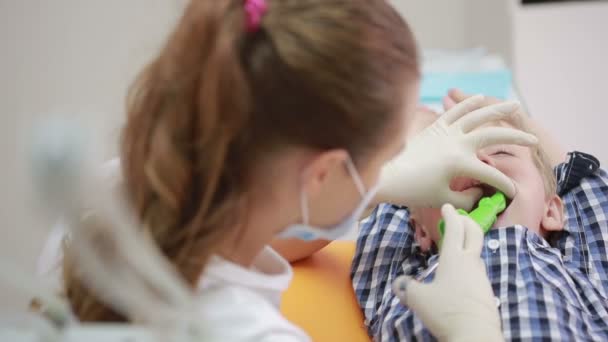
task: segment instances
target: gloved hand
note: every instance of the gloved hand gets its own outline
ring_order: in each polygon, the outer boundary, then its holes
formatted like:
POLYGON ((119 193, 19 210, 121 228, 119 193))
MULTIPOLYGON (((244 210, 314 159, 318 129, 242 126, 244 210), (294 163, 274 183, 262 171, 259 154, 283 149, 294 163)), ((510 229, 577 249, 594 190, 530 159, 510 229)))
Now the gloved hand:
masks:
POLYGON ((483 234, 479 226, 470 218, 458 214, 450 204, 442 207, 442 214, 446 223, 446 231, 440 251, 439 263, 432 283, 423 284, 404 276, 397 278, 393 284, 393 291, 400 298, 401 302, 415 312, 432 334, 440 341, 479 341, 490 342, 503 340, 500 319, 491 287, 480 255, 483 241, 483 234))
POLYGON ((449 184, 453 178, 459 176, 473 178, 496 188, 512 199, 516 192, 514 184, 506 175, 477 159, 477 150, 491 145, 502 144, 533 145, 537 143, 536 137, 512 128, 500 127, 477 128, 484 124, 506 118, 516 112, 520 106, 515 102, 506 102, 483 107, 484 97, 478 94, 457 104, 431 125, 411 139, 402 153, 384 166, 380 176, 380 188, 374 202, 386 202, 416 207, 439 207, 446 202, 469 211, 482 194, 480 188, 474 188, 461 192, 451 191, 449 184))
MULTIPOLYGON (((516 121, 521 121, 527 132, 534 134, 538 138, 539 142, 538 144, 544 151, 547 155, 552 166, 555 167, 567 160, 568 153, 559 139, 558 139, 542 125, 524 111, 521 110, 516 113, 517 118, 516 121)), ((446 111, 470 97, 472 96, 463 92, 458 89, 451 89, 442 101, 446 111)), ((489 105, 503 102, 502 100, 492 97, 486 96, 484 100, 484 105, 489 105)))

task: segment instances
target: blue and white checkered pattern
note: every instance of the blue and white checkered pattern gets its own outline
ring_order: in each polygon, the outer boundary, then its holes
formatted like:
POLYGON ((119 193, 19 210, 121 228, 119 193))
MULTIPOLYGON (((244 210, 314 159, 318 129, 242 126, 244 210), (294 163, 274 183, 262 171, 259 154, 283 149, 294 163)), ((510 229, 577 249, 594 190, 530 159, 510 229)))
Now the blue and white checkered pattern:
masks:
MULTIPOLYGON (((571 186, 561 195, 565 203, 567 221, 564 232, 556 240, 553 247, 535 233, 521 226, 517 226, 492 230, 486 235, 482 255, 499 306, 504 336, 507 340, 536 341, 608 341, 608 227, 608 174, 600 169, 590 167, 591 171, 576 181, 576 186, 571 186)), ((352 271, 353 284, 357 298, 364 312, 369 333, 376 341, 430 341, 434 339, 413 312, 401 304, 391 291, 391 283, 396 277, 406 274, 426 282, 432 280, 438 255, 423 255, 415 243, 414 232, 409 223, 409 214, 406 208, 382 204, 362 224, 352 271)), ((569 162, 559 166, 556 170, 560 186, 573 181, 569 171, 573 163, 579 162, 587 155, 573 153, 569 162)))

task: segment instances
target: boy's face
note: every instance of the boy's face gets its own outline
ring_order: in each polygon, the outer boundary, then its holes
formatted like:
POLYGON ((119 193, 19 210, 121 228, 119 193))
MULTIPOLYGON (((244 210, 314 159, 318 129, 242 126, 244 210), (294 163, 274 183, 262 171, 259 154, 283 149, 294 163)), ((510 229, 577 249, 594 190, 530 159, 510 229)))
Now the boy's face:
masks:
MULTIPOLYGON (((500 214, 493 228, 511 226, 518 224, 522 225, 544 237, 548 231, 562 230, 563 226, 563 214, 561 200, 556 194, 546 196, 543 176, 536 165, 530 148, 516 145, 497 145, 480 150, 478 154, 479 159, 499 170, 512 179, 517 189, 517 194, 512 200, 508 201, 506 210, 500 214)), ((417 231, 420 244, 424 248, 425 242, 420 240, 426 237, 434 242, 440 239, 437 224, 441 217, 439 209, 416 209, 413 218, 416 224, 427 231, 417 231)), ((466 178, 455 178, 450 185, 453 190, 461 191, 476 187, 480 187, 484 192, 484 196, 491 196, 495 190, 472 179, 466 178)))
MULTIPOLYGON (((535 164, 530 148, 516 145, 498 145, 483 149, 478 154, 479 159, 499 170, 513 180, 517 190, 517 194, 510 202, 504 212, 499 215, 495 226, 512 226, 517 224, 525 226, 539 233, 548 200, 546 195, 543 176, 535 164)), ((471 181, 465 179, 456 180, 452 184, 458 191, 471 187, 471 181), (458 186, 464 187, 459 189, 458 186)), ((496 190, 485 188, 484 195, 492 195, 496 190)))

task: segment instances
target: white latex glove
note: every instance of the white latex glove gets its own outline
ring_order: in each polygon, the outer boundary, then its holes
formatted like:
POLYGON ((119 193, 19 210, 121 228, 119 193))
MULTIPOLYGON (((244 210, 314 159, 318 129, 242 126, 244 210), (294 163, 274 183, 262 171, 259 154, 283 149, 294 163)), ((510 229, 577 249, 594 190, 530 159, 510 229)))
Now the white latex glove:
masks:
POLYGON ((446 224, 445 236, 441 247, 439 263, 432 284, 423 284, 404 276, 397 278, 393 284, 393 291, 400 298, 401 302, 415 312, 432 334, 440 341, 481 341, 486 342, 503 341, 500 320, 493 293, 480 255, 483 241, 483 234, 478 224, 466 216, 459 215, 451 205, 443 205, 442 214, 446 224))
POLYGON ((481 197, 481 191, 478 187, 461 192, 451 191, 449 185, 452 179, 459 176, 472 178, 492 186, 503 192, 507 197, 512 198, 516 192, 513 181, 501 172, 478 159, 477 151, 487 146, 499 144, 533 145, 537 143, 537 137, 512 128, 500 127, 477 128, 484 124, 506 118, 516 112, 519 108, 518 102, 506 102, 482 107, 485 98, 478 94, 458 104, 441 116, 433 124, 411 139, 402 153, 384 166, 380 178, 380 187, 374 203, 386 202, 414 207, 439 207, 445 203, 450 203, 459 208, 470 210, 475 202, 481 197))

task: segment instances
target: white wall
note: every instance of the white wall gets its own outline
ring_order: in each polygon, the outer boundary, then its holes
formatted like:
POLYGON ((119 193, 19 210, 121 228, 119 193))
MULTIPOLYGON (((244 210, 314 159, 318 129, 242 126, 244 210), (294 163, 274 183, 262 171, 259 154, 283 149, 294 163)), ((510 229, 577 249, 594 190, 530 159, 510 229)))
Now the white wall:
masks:
POLYGON ((404 17, 410 25, 421 45, 428 48, 459 48, 467 43, 466 30, 464 25, 466 14, 466 4, 468 0, 389 0, 404 17))
POLYGON ((482 46, 486 47, 490 52, 501 54, 509 63, 511 59, 511 11, 509 11, 509 0, 390 0, 410 24, 421 46, 425 48, 445 48, 449 49, 468 48, 482 46))
POLYGON ((489 52, 501 55, 510 66, 512 59, 512 43, 513 39, 512 14, 510 0, 467 0, 466 5, 464 25, 466 29, 466 43, 464 47, 471 47, 482 46, 488 49, 489 52))
POLYGON ((604 166, 608 165, 608 149, 606 135, 608 124, 608 110, 604 107, 608 96, 608 2, 588 2, 583 4, 570 3, 558 5, 526 6, 516 6, 514 12, 514 55, 516 79, 530 112, 552 132, 558 135, 567 148, 588 151, 599 157, 604 166))
MULTIPOLYGON (((35 258, 49 223, 32 214, 33 202, 31 196, 25 193, 28 182, 27 168, 23 161, 24 149, 22 142, 26 140, 28 131, 37 120, 53 113, 57 113, 88 121, 97 127, 108 142, 118 136, 117 128, 123 114, 123 100, 128 85, 137 71, 150 57, 179 11, 176 1, 158 0, 106 0, 102 1, 84 0, 0 0, 0 153, 3 168, 0 180, 0 256, 2 260, 15 259, 24 270, 34 271, 35 258)), ((0 284, 0 307, 22 305, 26 298, 9 294, 0 284)), ((108 143, 108 151, 112 150, 112 144, 108 143)))

